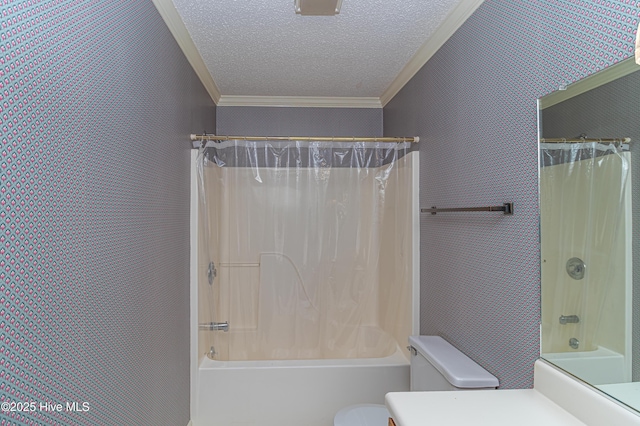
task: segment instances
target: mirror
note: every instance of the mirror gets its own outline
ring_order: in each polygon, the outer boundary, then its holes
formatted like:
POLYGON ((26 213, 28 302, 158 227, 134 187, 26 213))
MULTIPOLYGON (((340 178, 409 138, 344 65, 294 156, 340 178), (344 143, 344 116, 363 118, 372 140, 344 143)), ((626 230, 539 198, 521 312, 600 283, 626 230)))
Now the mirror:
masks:
POLYGON ((631 58, 539 99, 540 204, 542 301, 542 357, 575 376, 605 392, 622 403, 640 410, 640 303, 634 303, 634 298, 640 298, 640 238, 633 238, 632 229, 640 230, 640 181, 640 77, 639 66, 631 58))

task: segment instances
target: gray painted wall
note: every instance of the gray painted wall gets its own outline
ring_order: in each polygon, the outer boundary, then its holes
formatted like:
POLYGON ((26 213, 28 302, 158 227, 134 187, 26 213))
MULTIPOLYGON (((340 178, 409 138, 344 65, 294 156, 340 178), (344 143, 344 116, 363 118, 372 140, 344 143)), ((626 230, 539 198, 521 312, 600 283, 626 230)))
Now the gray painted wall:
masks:
POLYGON ((269 136, 362 136, 371 137, 382 136, 382 109, 360 108, 322 108, 260 107, 217 107, 217 126, 216 133, 220 135, 269 136))
POLYGON ((421 333, 443 336, 499 378, 502 388, 525 388, 533 386, 533 364, 539 354, 540 291, 538 221, 537 98, 564 84, 574 81, 631 55, 640 9, 624 1, 598 2, 577 2, 565 0, 487 0, 462 26, 384 109, 384 135, 408 134, 420 136, 420 206, 457 207, 492 205, 515 202, 515 214, 509 217, 494 213, 455 213, 421 216, 421 333))

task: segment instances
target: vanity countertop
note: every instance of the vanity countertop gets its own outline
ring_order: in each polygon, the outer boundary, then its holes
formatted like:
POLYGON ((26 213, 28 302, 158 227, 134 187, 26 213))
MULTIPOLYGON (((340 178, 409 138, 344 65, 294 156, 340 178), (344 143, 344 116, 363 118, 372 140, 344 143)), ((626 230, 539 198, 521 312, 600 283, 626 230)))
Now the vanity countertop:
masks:
POLYGON ((397 426, 422 426, 426 424, 460 426, 464 425, 511 426, 515 424, 522 426, 562 426, 585 425, 580 421, 536 390, 527 389, 525 390, 489 390, 442 392, 399 392, 386 394, 386 404, 397 426))
POLYGON ((600 426, 623 426, 640 425, 640 414, 619 404, 591 387, 577 380, 543 360, 535 361, 534 372, 534 389, 510 390, 489 390, 434 392, 403 392, 387 393, 386 404, 397 426, 413 426, 436 425, 459 426, 473 425, 510 426, 516 424, 520 426, 568 426, 577 425, 600 426))

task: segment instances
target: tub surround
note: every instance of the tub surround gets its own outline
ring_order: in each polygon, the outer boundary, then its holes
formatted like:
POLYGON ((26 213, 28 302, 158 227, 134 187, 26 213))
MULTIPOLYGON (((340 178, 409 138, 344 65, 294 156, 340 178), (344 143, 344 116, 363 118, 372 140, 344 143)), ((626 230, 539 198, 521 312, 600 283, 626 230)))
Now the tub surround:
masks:
MULTIPOLYGON (((412 200, 412 185, 417 183, 417 153, 409 153, 397 159, 393 167, 383 165, 361 168, 357 175, 352 168, 332 166, 320 175, 319 163, 296 167, 271 167, 266 160, 251 167, 239 153, 236 164, 225 158, 226 167, 208 166, 202 168, 203 189, 209 208, 200 212, 201 231, 197 232, 199 268, 192 272, 198 276, 198 324, 229 320, 229 333, 200 332, 199 339, 199 357, 214 346, 217 360, 326 359, 385 357, 395 352, 396 342, 406 342, 415 325, 412 309, 412 289, 418 274, 413 272, 412 251, 415 247, 412 213, 418 210, 418 200, 412 200), (214 284, 208 285, 209 260, 216 264, 217 276, 214 284), (210 238, 202 238, 209 231, 210 238), (260 182, 254 177, 259 172, 260 182)), ((302 159, 304 148, 286 147, 287 151, 302 159)))
POLYGON ((461 392, 409 392, 389 393, 386 397, 386 404, 397 426, 422 426, 427 421, 434 424, 463 425, 471 424, 496 426, 517 424, 522 425, 568 426, 575 425, 640 425, 640 416, 589 386, 565 373, 543 360, 537 360, 534 369, 534 389, 461 392))
MULTIPOLYGON (((245 208, 230 211, 220 210, 223 226, 210 227, 211 235, 222 234, 216 241, 223 241, 222 248, 214 251, 224 256, 217 262, 217 288, 211 290, 208 281, 201 228, 204 216, 197 202, 198 192, 195 150, 192 156, 191 246, 192 250, 191 315, 192 330, 191 359, 191 416, 194 426, 225 425, 235 424, 269 426, 293 425, 324 426, 331 424, 336 413, 346 406, 365 403, 383 404, 388 391, 408 391, 410 384, 408 351, 402 343, 418 331, 418 211, 418 154, 410 153, 398 160, 397 169, 399 175, 386 184, 384 211, 368 223, 380 222, 380 249, 373 262, 371 270, 362 270, 377 284, 371 296, 358 301, 365 311, 353 345, 332 346, 327 344, 292 346, 282 330, 302 323, 294 317, 279 322, 282 327, 273 327, 263 308, 273 306, 265 298, 276 293, 273 283, 296 283, 301 277, 285 262, 279 262, 283 255, 270 246, 271 231, 260 234, 261 222, 273 223, 261 207, 258 213, 245 208), (254 229, 252 244, 228 247, 237 243, 228 230, 248 228, 254 229), (231 326, 228 333, 201 331, 197 324, 228 319, 231 326), (274 332, 270 338, 251 340, 265 325, 274 332), (213 345, 215 349, 214 360, 205 355, 213 345), (213 310, 217 316, 212 316, 211 301, 219 303, 213 310), (246 310, 250 303, 254 307, 250 316, 246 310), (238 294, 243 284, 247 293, 238 294), (255 251, 242 254, 240 248, 255 251), (245 217, 253 212, 259 218, 245 217), (261 343, 256 350, 254 340, 261 343)), ((305 249, 287 248, 286 259, 297 259, 305 249)), ((218 197, 220 206, 234 205, 224 200, 229 193, 241 192, 228 190, 218 197)), ((286 225, 306 229, 295 216, 286 225)), ((308 288, 316 277, 302 270, 308 288)), ((244 172, 237 167, 225 170, 230 174, 244 172)), ((333 178, 346 171, 335 168, 331 174, 333 178)), ((284 310, 278 307, 274 314, 282 314, 284 310)), ((348 324, 348 318, 337 322, 348 324)), ((308 336, 316 329, 310 327, 308 336)), ((348 228, 357 229, 350 222, 348 228)), ((289 263, 304 264, 300 260, 289 263)), ((339 316, 328 316, 335 321, 339 316)), ((341 200, 337 195, 330 199, 341 200)), ((368 230, 373 226, 361 226, 368 230)))

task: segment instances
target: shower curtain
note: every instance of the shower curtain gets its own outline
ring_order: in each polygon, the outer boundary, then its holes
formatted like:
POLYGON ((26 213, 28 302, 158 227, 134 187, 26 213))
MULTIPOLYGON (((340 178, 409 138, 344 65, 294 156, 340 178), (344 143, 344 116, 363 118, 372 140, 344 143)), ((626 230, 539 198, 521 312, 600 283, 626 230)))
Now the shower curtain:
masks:
POLYGON ((625 225, 625 191, 630 171, 629 156, 619 144, 594 143, 542 143, 540 147, 540 164, 541 245, 543 353, 596 350, 600 345, 624 354, 625 249, 626 230, 625 225))
POLYGON ((396 208, 408 205, 410 195, 405 163, 410 143, 396 143, 274 141, 209 141, 199 152, 198 165, 202 221, 204 232, 203 265, 209 277, 215 275, 202 298, 199 308, 208 312, 211 321, 229 321, 229 333, 215 332, 210 335, 217 359, 237 360, 377 357, 389 355, 397 346, 387 333, 406 313, 400 305, 408 296, 404 284, 409 278, 410 251, 405 249, 407 217, 396 208))

